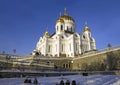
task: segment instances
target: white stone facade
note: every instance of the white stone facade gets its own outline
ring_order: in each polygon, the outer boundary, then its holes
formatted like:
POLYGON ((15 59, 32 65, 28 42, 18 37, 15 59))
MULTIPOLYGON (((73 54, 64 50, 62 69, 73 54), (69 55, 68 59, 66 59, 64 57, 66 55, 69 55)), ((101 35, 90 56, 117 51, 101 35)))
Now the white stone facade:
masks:
POLYGON ((56 32, 55 30, 54 34, 50 35, 48 31, 45 32, 44 36, 40 37, 40 38, 37 44, 36 48, 33 53, 33 54, 35 53, 40 54, 45 56, 60 57, 74 57, 84 53, 87 51, 95 50, 96 48, 95 40, 94 39, 91 35, 90 29, 86 26, 84 29, 84 31, 80 36, 80 34, 76 32, 76 27, 74 19, 65 13, 63 14, 65 15, 63 15, 58 18, 56 22, 55 28, 56 32))

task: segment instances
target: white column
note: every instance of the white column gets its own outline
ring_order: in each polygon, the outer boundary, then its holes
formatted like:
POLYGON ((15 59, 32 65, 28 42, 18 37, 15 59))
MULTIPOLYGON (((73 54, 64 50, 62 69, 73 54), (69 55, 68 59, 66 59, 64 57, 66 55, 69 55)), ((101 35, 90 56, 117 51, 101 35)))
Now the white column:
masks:
POLYGON ((60 44, 61 44, 60 41, 60 36, 58 34, 58 40, 57 51, 58 56, 60 56, 60 49, 61 51, 60 44))
POLYGON ((74 57, 75 53, 75 45, 74 47, 75 44, 74 35, 72 36, 71 49, 72 57, 74 57))

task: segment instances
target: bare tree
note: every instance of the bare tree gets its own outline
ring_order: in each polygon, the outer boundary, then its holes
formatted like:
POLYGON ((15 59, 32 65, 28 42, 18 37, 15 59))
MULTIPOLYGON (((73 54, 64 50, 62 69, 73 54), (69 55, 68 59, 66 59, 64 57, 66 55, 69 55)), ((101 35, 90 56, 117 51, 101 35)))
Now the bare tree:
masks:
POLYGON ((16 54, 16 49, 13 49, 13 53, 16 54))
POLYGON ((112 46, 109 42, 107 46, 108 48, 112 47, 112 46))
POLYGON ((2 54, 5 54, 5 51, 2 51, 2 54))
POLYGON ((120 60, 120 56, 119 58, 120 54, 118 53, 109 52, 108 54, 107 52, 107 64, 108 70, 116 70, 118 65, 117 65, 120 60))

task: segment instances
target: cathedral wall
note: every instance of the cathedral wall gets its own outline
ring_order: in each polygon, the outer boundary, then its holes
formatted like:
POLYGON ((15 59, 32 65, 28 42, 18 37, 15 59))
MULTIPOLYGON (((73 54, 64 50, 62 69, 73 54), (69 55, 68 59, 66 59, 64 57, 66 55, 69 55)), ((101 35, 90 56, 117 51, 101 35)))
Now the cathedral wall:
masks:
POLYGON ((73 61, 73 65, 72 69, 77 70, 86 70, 84 68, 88 69, 87 68, 86 64, 87 65, 91 65, 91 63, 98 62, 100 62, 102 64, 106 58, 106 54, 101 54, 99 55, 98 55, 86 57, 83 56, 81 59, 81 57, 79 58, 75 58, 73 61))
POLYGON ((68 57, 70 58, 66 58, 62 56, 60 57, 62 58, 56 58, 52 57, 46 58, 44 57, 40 58, 39 56, 39 62, 45 62, 54 63, 55 67, 63 69, 67 69, 78 70, 90 70, 90 68, 93 70, 99 70, 97 69, 104 70, 108 68, 109 67, 105 67, 104 69, 104 65, 108 66, 108 62, 107 64, 108 61, 107 61, 110 56, 111 59, 110 60, 114 62, 117 62, 115 65, 116 68, 120 69, 120 50, 110 51, 105 50, 103 51, 94 51, 91 53, 84 54, 76 57, 74 58, 72 58, 68 57), (116 59, 117 56, 117 61, 113 61, 116 59))
POLYGON ((97 53, 99 54, 89 56, 89 54, 86 56, 83 55, 82 57, 76 58, 73 59, 72 69, 77 70, 92 70, 90 69, 95 70, 100 70, 98 69, 102 70, 109 69, 112 67, 108 65, 110 65, 115 66, 111 68, 115 69, 113 68, 118 69, 120 69, 120 50, 116 50, 114 51, 108 51, 101 53, 97 53))

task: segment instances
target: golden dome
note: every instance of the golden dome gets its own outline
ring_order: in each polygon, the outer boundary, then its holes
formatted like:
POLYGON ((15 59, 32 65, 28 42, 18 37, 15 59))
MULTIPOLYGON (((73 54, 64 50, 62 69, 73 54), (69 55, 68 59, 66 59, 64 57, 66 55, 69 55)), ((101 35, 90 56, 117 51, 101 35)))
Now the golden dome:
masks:
POLYGON ((65 14, 59 18, 62 18, 60 19, 67 20, 72 20, 74 23, 74 19, 66 14, 65 14))
POLYGON ((74 22, 76 21, 71 17, 68 15, 67 16, 66 10, 68 9, 64 8, 64 15, 62 15, 62 17, 60 12, 60 16, 57 20, 57 22, 61 22, 64 23, 64 20, 70 20, 74 22))
POLYGON ((60 18, 56 21, 59 22, 64 23, 64 20, 60 18))
POLYGON ((48 31, 47 30, 44 34, 45 37, 50 37, 50 35, 48 31))
POLYGON ((86 26, 84 29, 84 31, 86 31, 90 32, 90 28, 86 26))
POLYGON ((70 20, 74 22, 75 22, 73 18, 66 14, 62 15, 59 19, 58 17, 57 22, 62 22, 63 24, 64 20, 70 20))

